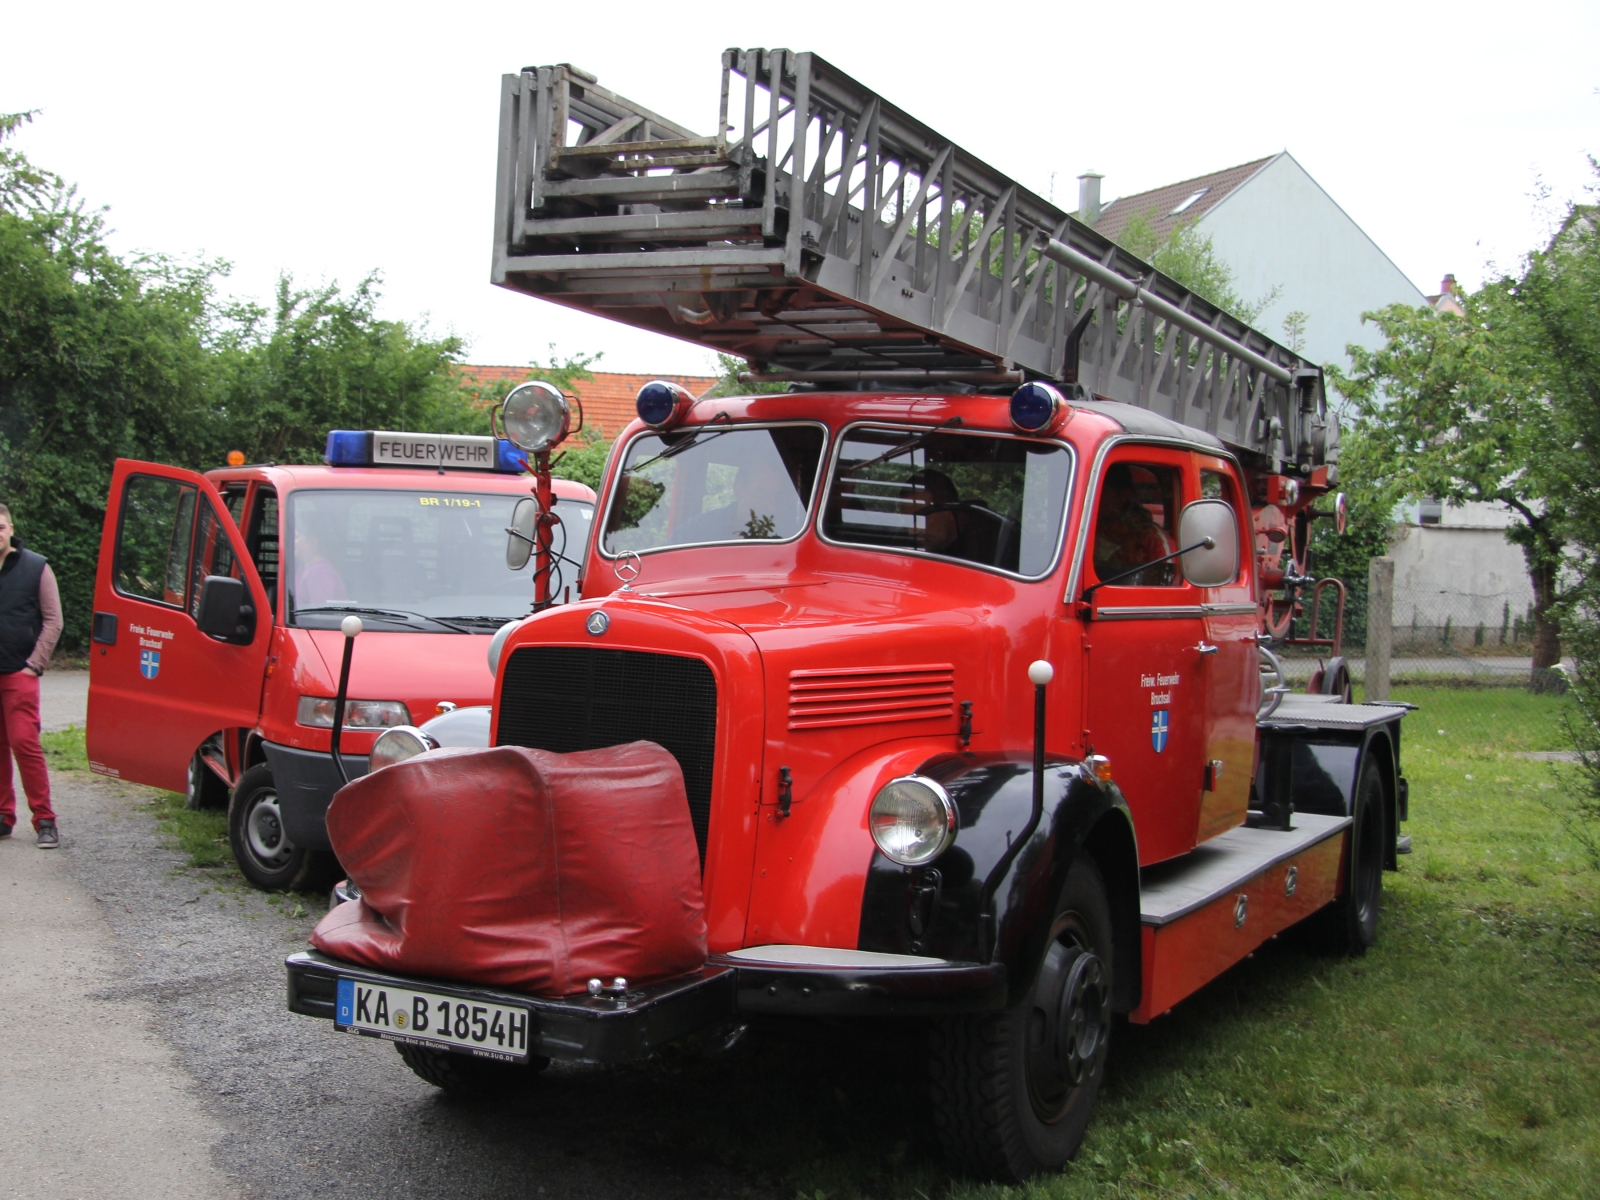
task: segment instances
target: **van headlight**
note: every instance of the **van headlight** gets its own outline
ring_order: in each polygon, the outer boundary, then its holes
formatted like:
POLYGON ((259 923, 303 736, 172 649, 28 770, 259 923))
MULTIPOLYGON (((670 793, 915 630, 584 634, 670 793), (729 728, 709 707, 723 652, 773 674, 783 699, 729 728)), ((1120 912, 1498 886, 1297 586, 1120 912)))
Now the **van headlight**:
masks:
POLYGON ((439 747, 439 742, 420 728, 408 725, 403 725, 388 730, 379 736, 370 752, 369 763, 369 774, 382 768, 417 756, 439 747))
MULTIPOLYGON (((406 705, 401 701, 346 700, 343 717, 343 729, 385 729, 409 724, 412 718, 406 705)), ((336 703, 335 698, 300 696, 297 707, 297 723, 306 726, 332 729, 336 703)))
POLYGON ((957 810, 944 788, 933 780, 917 775, 898 777, 884 785, 873 798, 869 813, 869 830, 878 849, 894 863, 909 867, 925 866, 945 851, 955 839, 958 828, 957 810))

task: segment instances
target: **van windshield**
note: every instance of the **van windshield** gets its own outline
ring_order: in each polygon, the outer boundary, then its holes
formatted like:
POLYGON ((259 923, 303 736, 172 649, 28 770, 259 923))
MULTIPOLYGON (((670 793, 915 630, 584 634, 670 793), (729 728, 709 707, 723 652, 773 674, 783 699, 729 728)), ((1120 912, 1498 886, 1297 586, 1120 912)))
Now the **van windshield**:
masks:
POLYGON ((897 428, 858 427, 844 434, 822 520, 822 534, 832 541, 949 558, 1030 577, 1044 575, 1054 562, 1064 520, 1071 461, 1069 452, 1060 445, 1018 437, 897 428))
MULTIPOLYGON (((305 628, 337 628, 345 615, 354 611, 370 629, 492 633, 499 625, 530 613, 533 599, 532 563, 516 572, 506 567, 506 532, 518 494, 439 491, 338 489, 296 491, 288 497, 284 577, 290 624, 305 628)), ((592 504, 562 498, 554 510, 564 523, 555 532, 554 550, 580 562, 593 518, 592 504)), ((577 587, 576 568, 558 561, 552 582, 555 595, 567 584, 577 587)))
POLYGON ((602 546, 607 553, 645 552, 672 546, 751 541, 782 541, 795 537, 804 528, 825 441, 824 427, 811 423, 752 427, 711 423, 669 433, 640 435, 631 442, 614 490, 602 546))

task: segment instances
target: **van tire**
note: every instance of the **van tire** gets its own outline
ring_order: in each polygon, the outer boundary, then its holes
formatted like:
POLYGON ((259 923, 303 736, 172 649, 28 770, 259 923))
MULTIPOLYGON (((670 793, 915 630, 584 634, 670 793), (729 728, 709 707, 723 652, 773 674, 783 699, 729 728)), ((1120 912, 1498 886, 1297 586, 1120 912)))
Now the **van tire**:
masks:
POLYGON ((244 771, 234 789, 228 808, 228 840, 240 872, 252 886, 264 891, 305 890, 325 890, 337 877, 339 869, 335 855, 294 845, 283 831, 276 789, 269 766, 263 762, 244 771))
POLYGON ((185 799, 186 808, 192 811, 227 808, 230 800, 229 786, 206 763, 201 752, 197 751, 191 759, 187 773, 185 799))

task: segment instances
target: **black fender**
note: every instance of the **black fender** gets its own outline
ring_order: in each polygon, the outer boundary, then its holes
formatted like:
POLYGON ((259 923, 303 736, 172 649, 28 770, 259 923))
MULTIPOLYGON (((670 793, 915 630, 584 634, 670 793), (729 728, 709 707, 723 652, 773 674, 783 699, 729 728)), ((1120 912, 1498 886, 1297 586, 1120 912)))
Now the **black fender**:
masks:
POLYGON ((1286 813, 1285 800, 1292 805, 1292 811, 1345 817, 1353 814, 1356 789, 1368 759, 1373 759, 1385 784, 1385 867, 1396 870, 1399 824, 1408 817, 1408 788, 1400 767, 1400 712, 1393 719, 1360 729, 1285 727, 1263 727, 1255 792, 1272 825, 1286 813))
POLYGON ((1041 820, 1025 846, 1006 862, 1012 839, 1026 827, 1032 810, 1033 764, 1027 754, 953 754, 927 761, 917 771, 945 787, 960 814, 956 841, 928 867, 905 869, 875 851, 864 891, 858 948, 971 962, 1002 962, 1007 968, 1008 1005, 1020 1001, 1032 987, 1046 947, 1049 920, 1073 859, 1083 849, 1094 857, 1105 881, 1114 917, 1116 1007, 1122 1012, 1136 1007, 1140 994, 1137 850, 1130 810, 1116 785, 1095 782, 1075 759, 1046 762, 1041 820))

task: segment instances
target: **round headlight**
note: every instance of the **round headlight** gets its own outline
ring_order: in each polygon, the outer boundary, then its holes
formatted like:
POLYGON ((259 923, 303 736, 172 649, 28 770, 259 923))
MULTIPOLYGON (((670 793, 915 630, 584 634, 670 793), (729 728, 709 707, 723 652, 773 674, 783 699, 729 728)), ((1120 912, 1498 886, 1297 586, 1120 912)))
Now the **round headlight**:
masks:
POLYGON ((369 757, 369 773, 408 759, 438 748, 439 743, 427 733, 415 726, 403 725, 386 730, 375 742, 369 757))
POLYGON ((935 781, 919 776, 911 775, 897 778, 884 785, 874 797, 869 814, 869 829, 876 846, 888 858, 899 865, 911 867, 924 865, 936 859, 954 841, 958 827, 957 811, 945 789, 935 781))
POLYGON ((541 381, 532 381, 518 386, 506 397, 501 410, 501 421, 507 437, 523 451, 539 452, 559 444, 568 434, 571 415, 570 405, 562 393, 552 385, 541 381))
POLYGON ((521 622, 520 618, 504 624, 497 629, 491 638, 487 652, 488 665, 491 675, 497 675, 499 663, 505 643, 510 634, 521 622))

